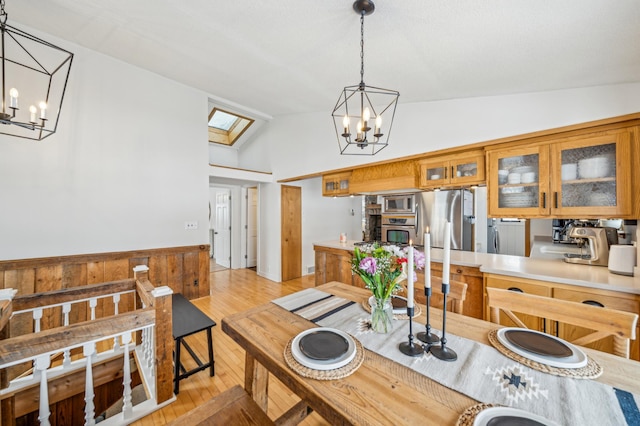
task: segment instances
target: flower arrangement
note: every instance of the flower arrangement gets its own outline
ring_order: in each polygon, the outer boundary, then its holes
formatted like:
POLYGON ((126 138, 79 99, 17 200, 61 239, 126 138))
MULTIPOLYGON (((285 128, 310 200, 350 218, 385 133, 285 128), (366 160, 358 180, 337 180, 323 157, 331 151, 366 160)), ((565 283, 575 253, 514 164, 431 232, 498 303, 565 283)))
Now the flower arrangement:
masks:
MULTIPOLYGON (((352 259, 352 271, 361 277, 367 288, 371 290, 376 300, 385 301, 389 299, 393 293, 401 289, 399 282, 406 278, 405 270, 407 262, 407 254, 409 249, 414 250, 414 268, 420 270, 424 268, 425 262, 425 254, 417 250, 412 246, 408 246, 402 249, 394 245, 381 245, 374 243, 369 245, 354 248, 354 255, 352 259)), ((414 273, 414 282, 418 279, 414 273)))

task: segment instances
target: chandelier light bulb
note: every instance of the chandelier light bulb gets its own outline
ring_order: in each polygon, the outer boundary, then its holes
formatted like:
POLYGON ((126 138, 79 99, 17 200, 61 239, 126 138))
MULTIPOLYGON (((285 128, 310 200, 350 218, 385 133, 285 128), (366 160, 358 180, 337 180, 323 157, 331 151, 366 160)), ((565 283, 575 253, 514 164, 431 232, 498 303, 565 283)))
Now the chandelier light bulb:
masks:
POLYGON ((380 132, 382 122, 382 118, 379 114, 376 118, 375 123, 375 134, 379 134, 380 132))
POLYGON ((42 119, 46 119, 46 112, 47 106, 46 102, 43 101, 39 103, 40 113, 40 118, 42 119))
POLYGON ((30 114, 30 121, 31 123, 35 123, 36 122, 36 118, 37 108, 33 105, 32 104, 29 108, 30 114))
POLYGON ((365 107, 365 108, 363 112, 363 120, 365 124, 365 128, 367 123, 370 119, 370 115, 371 117, 370 111, 368 107, 365 107))
POLYGON ((343 121, 344 133, 347 134, 349 133, 349 119, 348 115, 345 115, 343 119, 343 121))
POLYGON ((18 99, 19 93, 17 89, 15 88, 11 88, 9 92, 10 96, 10 108, 18 108, 18 99))

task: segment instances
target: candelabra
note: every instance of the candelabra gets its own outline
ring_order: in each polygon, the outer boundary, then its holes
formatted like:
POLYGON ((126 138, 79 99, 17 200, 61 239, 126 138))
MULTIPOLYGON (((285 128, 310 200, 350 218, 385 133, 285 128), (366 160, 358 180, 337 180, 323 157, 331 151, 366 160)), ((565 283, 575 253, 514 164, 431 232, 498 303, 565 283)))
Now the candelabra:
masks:
POLYGON ((424 352, 424 348, 419 344, 413 342, 414 337, 412 330, 412 320, 414 313, 414 306, 410 307, 407 307, 407 314, 409 317, 409 329, 408 342, 403 342, 399 344, 399 349, 404 355, 416 357, 422 355, 424 352))
MULTIPOLYGON (((417 334, 417 338, 421 341, 425 343, 428 347, 439 342, 440 342, 440 338, 432 332, 431 334, 430 315, 430 300, 432 293, 431 287, 425 287, 426 305, 426 317, 425 332, 421 332, 417 334)), ((426 274, 430 272, 425 271, 426 274)))
POLYGON ((443 316, 442 337, 440 340, 440 346, 431 346, 429 349, 433 356, 441 360, 448 361, 453 361, 457 360, 457 356, 456 352, 452 349, 446 346, 447 341, 446 336, 446 316, 447 308, 446 310, 447 295, 449 292, 449 283, 442 282, 443 304, 443 316))

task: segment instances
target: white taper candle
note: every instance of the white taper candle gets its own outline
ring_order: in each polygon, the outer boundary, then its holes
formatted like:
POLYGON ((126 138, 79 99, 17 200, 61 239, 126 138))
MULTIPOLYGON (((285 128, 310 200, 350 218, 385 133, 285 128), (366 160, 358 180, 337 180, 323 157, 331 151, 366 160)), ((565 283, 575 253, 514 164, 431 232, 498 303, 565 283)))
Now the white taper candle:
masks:
POLYGON ((424 244, 425 264, 424 268, 425 282, 425 288, 431 288, 431 279, 430 272, 431 268, 430 263, 431 263, 430 254, 430 238, 429 227, 427 227, 424 236, 424 244))
POLYGON ((407 289, 407 308, 413 308, 414 304, 414 257, 412 241, 410 240, 409 244, 408 253, 408 266, 407 289))
POLYGON ((444 239, 444 252, 443 271, 442 282, 448 284, 450 280, 450 250, 451 230, 451 226, 450 222, 446 222, 445 226, 444 239))

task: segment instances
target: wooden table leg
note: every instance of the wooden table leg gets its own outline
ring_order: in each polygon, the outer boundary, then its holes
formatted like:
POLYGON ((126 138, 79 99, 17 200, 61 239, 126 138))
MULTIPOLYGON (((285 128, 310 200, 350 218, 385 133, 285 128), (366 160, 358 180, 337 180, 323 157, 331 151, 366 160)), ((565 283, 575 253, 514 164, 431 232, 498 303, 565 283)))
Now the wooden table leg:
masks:
POLYGON ((268 388, 269 372, 265 367, 253 358, 250 354, 246 353, 245 362, 245 389, 261 409, 266 413, 268 406, 268 388))

